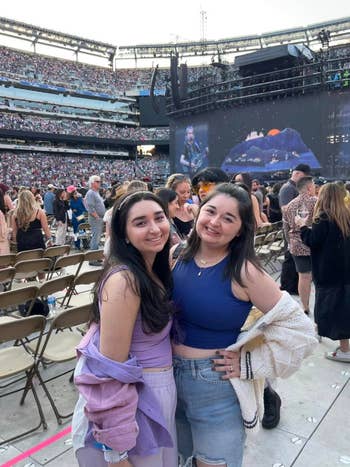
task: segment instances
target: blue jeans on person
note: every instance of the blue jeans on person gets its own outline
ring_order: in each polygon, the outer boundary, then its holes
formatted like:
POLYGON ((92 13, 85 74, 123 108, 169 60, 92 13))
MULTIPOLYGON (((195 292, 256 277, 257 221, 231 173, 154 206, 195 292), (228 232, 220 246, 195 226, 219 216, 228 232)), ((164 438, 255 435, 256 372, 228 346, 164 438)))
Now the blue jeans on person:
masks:
POLYGON ((74 243, 76 248, 79 249, 80 249, 81 243, 79 236, 79 224, 83 223, 85 221, 83 220, 78 221, 74 215, 73 215, 71 220, 73 229, 74 237, 75 238, 74 243))
POLYGON ((93 250, 97 250, 99 247, 100 240, 103 230, 103 219, 101 218, 96 218, 92 216, 88 215, 88 221, 90 225, 91 229, 91 236, 90 249, 93 250))
POLYGON ((187 359, 176 356, 173 359, 174 373, 178 396, 176 414, 176 421, 179 453, 184 461, 188 460, 191 456, 205 463, 230 467, 241 467, 242 463, 245 438, 245 432, 239 402, 230 381, 221 379, 222 373, 212 370, 212 358, 200 359, 187 359))

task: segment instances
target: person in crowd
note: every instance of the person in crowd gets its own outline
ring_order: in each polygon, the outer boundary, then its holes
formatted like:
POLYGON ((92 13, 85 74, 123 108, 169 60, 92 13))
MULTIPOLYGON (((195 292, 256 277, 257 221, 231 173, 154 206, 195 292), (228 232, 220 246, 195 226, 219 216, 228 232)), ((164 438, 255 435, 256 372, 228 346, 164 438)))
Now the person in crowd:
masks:
POLYGON ((10 231, 8 225, 6 215, 6 210, 3 191, 0 188, 0 255, 6 255, 10 253, 9 235, 10 231))
POLYGON ((190 179, 185 175, 177 173, 170 175, 165 186, 170 189, 174 190, 178 196, 178 201, 179 207, 176 214, 175 218, 173 219, 178 231, 182 238, 186 238, 189 234, 193 226, 194 218, 194 210, 193 205, 188 203, 188 202, 191 197, 191 184, 190 179))
POLYGON ((6 212, 8 212, 14 209, 15 206, 11 199, 11 198, 8 192, 9 192, 10 189, 9 186, 5 185, 4 183, 0 183, 0 189, 2 190, 4 198, 4 201, 6 212))
POLYGON ((37 204, 39 208, 44 208, 44 204, 43 199, 41 195, 41 191, 40 188, 37 188, 35 193, 33 193, 37 204))
POLYGON ((263 214, 260 208, 258 199, 252 191, 252 180, 250 174, 245 172, 236 174, 233 178, 233 182, 237 182, 244 183, 248 187, 250 194, 253 207, 254 216, 257 229, 265 224, 268 224, 268 220, 263 214))
MULTIPOLYGON (((296 187, 297 181, 301 178, 310 175, 311 169, 309 165, 305 164, 298 164, 293 170, 290 178, 287 182, 283 184, 279 192, 279 203, 282 215, 285 208, 292 200, 298 196, 298 191, 296 187)), ((285 244, 285 258, 282 267, 280 282, 281 290, 285 290, 292 294, 298 294, 298 275, 296 271, 295 264, 290 252, 285 244)))
POLYGON ((284 207, 288 205, 291 201, 299 195, 296 185, 299 179, 306 176, 310 176, 311 172, 310 166, 306 164, 298 164, 293 170, 290 179, 285 183, 284 183, 279 192, 279 200, 281 209, 283 212, 284 207))
POLYGON ((345 203, 348 208, 350 208, 350 182, 346 182, 345 184, 346 194, 345 199, 345 203))
POLYGON ((47 187, 47 191, 44 195, 43 203, 44 201, 44 209, 47 216, 53 216, 53 202, 55 198, 55 192, 56 188, 53 184, 49 184, 47 187))
MULTIPOLYGON (((103 219, 105 212, 105 208, 103 200, 99 193, 99 190, 101 181, 100 176, 94 175, 89 178, 89 189, 86 194, 85 201, 85 205, 87 209, 88 215, 88 221, 91 227, 91 237, 90 250, 98 250, 103 228, 103 219)), ((99 265, 94 261, 89 264, 94 266, 99 265)))
POLYGON ((67 198, 67 192, 63 189, 56 189, 55 198, 53 204, 53 212, 56 223, 56 234, 55 245, 64 245, 66 242, 66 238, 68 218, 67 212, 69 209, 69 204, 67 198))
POLYGON ((282 184, 278 182, 272 186, 271 192, 267 195, 268 200, 269 198, 269 221, 272 223, 278 222, 282 220, 282 214, 279 202, 279 192, 282 186, 282 184))
POLYGON ((302 241, 300 234, 300 229, 295 220, 297 214, 306 219, 311 225, 314 207, 317 199, 315 196, 315 186, 311 176, 307 176, 299 179, 296 185, 299 195, 294 199, 285 207, 283 215, 283 226, 285 237, 288 243, 288 247, 294 261, 298 275, 298 291, 305 313, 309 315, 309 303, 312 279, 310 249, 302 241))
POLYGON ((266 187, 263 185, 261 185, 259 190, 262 194, 262 213, 267 222, 270 222, 269 217, 270 204, 270 200, 267 195, 268 193, 267 187, 266 187))
POLYGON ((69 196, 69 207, 72 212, 72 224, 74 236, 74 243, 77 250, 81 250, 81 241, 79 237, 79 224, 85 222, 85 218, 86 208, 83 202, 82 196, 78 193, 77 188, 73 185, 69 185, 66 190, 69 196))
POLYGON ((295 220, 300 226, 302 241, 311 249, 312 273, 316 291, 314 315, 319 335, 335 340, 339 340, 340 344, 334 351, 326 353, 326 358, 336 361, 350 362, 350 350, 349 346, 350 330, 350 317, 349 313, 350 293, 350 210, 346 207, 342 188, 334 182, 322 185, 314 211, 311 229, 307 226, 307 220, 299 217, 295 220))
POLYGON ((81 394, 73 415, 73 444, 80 467, 122 466, 127 467, 178 467, 175 421, 176 391, 173 374, 171 345, 169 335, 172 324, 173 309, 170 300, 172 282, 169 264, 169 224, 162 201, 153 193, 141 191, 124 195, 114 206, 111 225, 111 251, 100 279, 95 287, 94 313, 89 330, 78 349, 80 355, 75 372, 75 384, 81 394), (87 417, 92 428, 85 422, 87 417))
POLYGON ((286 292, 282 293, 273 279, 263 272, 255 255, 254 246, 255 225, 250 194, 244 189, 229 183, 224 183, 216 187, 201 203, 195 225, 185 248, 178 257, 173 269, 174 290, 173 300, 178 312, 175 318, 173 353, 174 371, 178 395, 176 415, 179 451, 184 460, 194 457, 198 467, 218 466, 237 467, 242 465, 245 436, 244 427, 248 430, 256 429, 261 414, 257 408, 262 406, 263 382, 260 378, 286 376, 298 367, 303 359, 317 343, 311 321, 305 316, 300 307, 286 292), (256 326, 237 341, 240 331, 253 305, 266 314, 256 326), (249 340, 259 334, 264 336, 259 346, 249 348, 249 340), (301 354, 294 351, 297 344, 301 354))
POLYGON ((167 210, 167 214, 169 218, 170 226, 170 234, 171 246, 179 244, 182 240, 181 241, 181 236, 177 229, 177 228, 173 220, 176 215, 179 206, 178 203, 178 196, 176 192, 170 189, 166 188, 161 188, 156 191, 156 195, 161 199, 167 210))
POLYGON ((255 195, 258 201, 259 205, 260 213, 263 209, 263 193, 261 189, 261 185, 259 180, 257 179, 253 179, 251 185, 252 194, 255 195))
POLYGON ((321 188, 324 184, 324 180, 319 178, 314 178, 315 190, 315 196, 318 197, 319 192, 321 188))
POLYGON ((141 180, 136 179, 134 180, 133 180, 127 185, 126 190, 129 193, 136 191, 149 191, 147 182, 145 182, 141 180))
POLYGON ((38 208, 33 193, 29 190, 25 189, 19 192, 18 201, 17 205, 11 218, 12 236, 13 241, 17 242, 17 248, 18 252, 23 251, 40 248, 45 249, 45 243, 43 233, 44 232, 46 238, 47 246, 52 245, 51 233, 49 229, 45 212, 40 208, 38 208))
POLYGON ((227 176, 225 172, 218 168, 214 167, 209 167, 202 170, 195 175, 192 180, 192 184, 194 191, 198 193, 199 200, 201 201, 214 189, 217 184, 227 182, 229 181, 229 177, 227 176))

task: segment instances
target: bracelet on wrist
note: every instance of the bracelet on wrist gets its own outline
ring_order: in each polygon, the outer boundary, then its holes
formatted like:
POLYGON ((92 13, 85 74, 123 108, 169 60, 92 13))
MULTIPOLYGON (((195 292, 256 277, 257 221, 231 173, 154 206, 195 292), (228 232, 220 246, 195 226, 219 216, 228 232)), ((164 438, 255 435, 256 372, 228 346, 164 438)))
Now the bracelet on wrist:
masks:
POLYGON ((128 451, 120 452, 119 452, 112 450, 104 450, 104 458, 106 462, 111 463, 118 463, 128 459, 128 451))

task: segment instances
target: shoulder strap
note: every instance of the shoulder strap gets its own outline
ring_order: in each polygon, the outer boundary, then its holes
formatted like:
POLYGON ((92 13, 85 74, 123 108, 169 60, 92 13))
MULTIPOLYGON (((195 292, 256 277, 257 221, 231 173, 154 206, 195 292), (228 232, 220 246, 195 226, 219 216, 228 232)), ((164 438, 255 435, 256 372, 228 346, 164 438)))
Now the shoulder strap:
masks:
POLYGON ((172 253, 171 258, 171 269, 175 269, 174 268, 178 260, 181 253, 184 249, 186 245, 186 242, 180 242, 175 248, 172 253))
POLYGON ((101 296, 102 290, 106 282, 110 276, 118 272, 130 269, 125 265, 117 265, 110 268, 106 275, 101 282, 98 289, 98 295, 99 307, 101 304, 101 296))

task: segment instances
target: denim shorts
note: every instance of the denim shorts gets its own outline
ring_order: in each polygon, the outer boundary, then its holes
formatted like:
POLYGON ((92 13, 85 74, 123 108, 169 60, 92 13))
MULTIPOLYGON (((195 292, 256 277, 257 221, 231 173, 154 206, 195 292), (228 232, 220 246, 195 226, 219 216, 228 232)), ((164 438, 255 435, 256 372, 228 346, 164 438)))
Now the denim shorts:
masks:
POLYGON ((236 394, 230 382, 221 379, 222 373, 212 370, 212 358, 200 359, 188 359, 176 356, 173 359, 175 380, 177 388, 178 397, 176 413, 176 421, 179 453, 185 461, 192 456, 209 465, 221 465, 229 467, 240 467, 242 463, 245 434, 240 407, 236 394))

